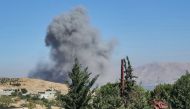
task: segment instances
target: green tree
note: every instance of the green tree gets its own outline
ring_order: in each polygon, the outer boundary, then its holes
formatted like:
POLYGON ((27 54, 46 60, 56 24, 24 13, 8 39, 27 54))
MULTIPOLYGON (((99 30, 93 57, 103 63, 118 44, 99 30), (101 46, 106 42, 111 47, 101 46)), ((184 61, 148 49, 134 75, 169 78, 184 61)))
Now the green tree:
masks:
POLYGON ((91 107, 90 102, 90 101, 92 98, 92 94, 94 93, 95 89, 91 89, 96 80, 97 80, 98 76, 93 77, 95 78, 90 79, 91 72, 90 74, 87 69, 88 68, 82 69, 80 64, 79 63, 77 59, 75 59, 75 63, 72 69, 72 72, 69 73, 69 76, 71 80, 71 83, 67 86, 69 86, 69 90, 68 94, 63 97, 63 102, 64 100, 65 104, 64 108, 67 109, 89 109, 91 107))
POLYGON ((124 106, 128 109, 152 109, 152 108, 149 104, 148 102, 149 98, 149 93, 140 86, 136 85, 133 86, 133 90, 129 95, 129 100, 126 102, 128 102, 127 106, 124 106))
POLYGON ((97 90, 96 91, 93 101, 93 107, 96 109, 117 109, 121 107, 123 103, 122 100, 122 98, 120 96, 119 84, 117 83, 114 84, 108 83, 107 84, 101 87, 97 90))
POLYGON ((175 109, 190 109, 190 75, 188 71, 187 71, 185 75, 181 76, 182 77, 178 79, 175 83, 173 87, 173 89, 171 93, 172 100, 171 98, 172 107, 175 109))
POLYGON ((125 82, 123 94, 121 97, 122 97, 124 103, 124 107, 127 109, 151 109, 151 108, 148 103, 148 99, 149 95, 148 94, 142 87, 137 85, 135 79, 136 77, 137 79, 137 77, 133 75, 133 69, 130 61, 128 57, 125 58, 127 59, 123 59, 124 65, 125 78, 124 82, 125 82))
POLYGON ((169 103, 170 103, 171 96, 171 92, 173 87, 173 85, 169 84, 160 84, 156 86, 153 91, 149 92, 151 93, 151 97, 152 99, 156 99, 163 100, 169 103))
POLYGON ((131 65, 130 61, 128 57, 126 57, 126 60, 124 59, 123 58, 125 70, 125 85, 123 95, 122 97, 126 108, 128 104, 128 100, 129 102, 131 98, 131 95, 135 89, 134 88, 136 82, 135 79, 136 78, 138 77, 134 76, 132 72, 133 72, 133 69, 131 65))

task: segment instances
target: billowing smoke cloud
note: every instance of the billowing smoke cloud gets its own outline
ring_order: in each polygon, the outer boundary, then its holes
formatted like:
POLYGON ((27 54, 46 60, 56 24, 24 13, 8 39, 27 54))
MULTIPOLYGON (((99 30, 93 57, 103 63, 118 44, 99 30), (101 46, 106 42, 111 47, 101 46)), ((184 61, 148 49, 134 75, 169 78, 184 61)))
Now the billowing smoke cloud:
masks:
POLYGON ((112 53, 114 45, 114 41, 108 42, 110 43, 105 43, 100 39, 100 35, 96 29, 90 25, 88 15, 87 17, 86 11, 85 9, 81 7, 77 7, 69 12, 56 17, 53 20, 49 25, 45 41, 46 45, 50 48, 50 54, 51 60, 52 62, 47 65, 48 64, 39 64, 37 68, 31 74, 30 72, 30 77, 40 78, 43 79, 52 81, 61 82, 68 81, 68 72, 72 70, 71 69, 73 65, 75 57, 77 57, 79 61, 84 67, 88 66, 89 71, 92 72, 92 76, 99 74, 100 74, 100 78, 98 79, 98 83, 101 84, 110 80, 107 80, 113 78, 113 72, 114 72, 111 60, 112 53))

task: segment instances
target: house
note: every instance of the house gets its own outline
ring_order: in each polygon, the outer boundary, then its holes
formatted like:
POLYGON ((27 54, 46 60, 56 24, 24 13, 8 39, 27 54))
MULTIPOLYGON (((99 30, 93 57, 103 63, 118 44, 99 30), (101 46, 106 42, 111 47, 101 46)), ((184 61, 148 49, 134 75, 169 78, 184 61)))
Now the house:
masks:
POLYGON ((8 96, 13 95, 11 94, 17 91, 18 91, 20 90, 15 88, 12 88, 8 89, 1 89, 0 92, 1 97, 3 95, 8 96))
POLYGON ((47 89, 46 91, 42 92, 38 92, 39 98, 40 98, 43 99, 41 98, 50 99, 55 99, 57 91, 53 89, 47 89))

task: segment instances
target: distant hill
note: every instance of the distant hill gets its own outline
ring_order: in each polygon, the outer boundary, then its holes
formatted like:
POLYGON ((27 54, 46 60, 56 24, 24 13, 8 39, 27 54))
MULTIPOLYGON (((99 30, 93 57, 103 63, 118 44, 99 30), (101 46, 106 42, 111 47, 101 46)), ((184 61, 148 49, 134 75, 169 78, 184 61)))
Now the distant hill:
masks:
POLYGON ((167 63, 152 63, 141 66, 134 69, 134 74, 138 76, 138 82, 141 82, 143 86, 147 87, 151 87, 157 85, 155 84, 164 83, 172 83, 176 81, 181 75, 185 74, 186 70, 189 70, 190 72, 190 63, 179 63, 169 62, 167 63))
MULTIPOLYGON (((177 63, 173 62, 161 63, 154 62, 156 63, 152 63, 141 66, 134 68, 134 73, 137 77, 138 75, 137 82, 143 84, 141 85, 148 89, 153 89, 154 86, 160 83, 174 83, 181 75, 185 74, 186 70, 189 70, 190 72, 190 63, 177 63)), ((43 91, 52 87, 54 89, 62 91, 63 93, 67 93, 68 92, 68 88, 66 84, 58 83, 47 81, 42 80, 38 79, 24 78, 19 78, 19 80, 21 84, 21 86, 18 86, 19 88, 25 88, 30 92, 36 93, 39 91, 43 91)), ((8 84, 0 84, 0 89, 15 87, 17 87, 17 86, 13 86, 8 84)))
MULTIPOLYGON (((62 92, 62 93, 66 93, 68 92, 68 88, 66 84, 57 83, 53 82, 46 81, 38 79, 24 78, 18 78, 18 82, 20 85, 21 86, 16 86, 10 85, 10 84, 9 80, 7 83, 0 84, 0 89, 15 88, 25 88, 29 91, 27 92, 35 93, 39 92, 44 91, 47 89, 53 88, 62 92)), ((14 79, 13 79, 14 81, 16 80, 14 79)))

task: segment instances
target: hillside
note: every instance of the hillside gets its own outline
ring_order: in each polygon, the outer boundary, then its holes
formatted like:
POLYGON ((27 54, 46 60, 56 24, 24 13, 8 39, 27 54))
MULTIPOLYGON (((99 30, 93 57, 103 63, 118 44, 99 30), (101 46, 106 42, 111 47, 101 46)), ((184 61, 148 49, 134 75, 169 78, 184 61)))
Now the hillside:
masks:
POLYGON ((25 88, 29 91, 27 92, 36 93, 41 91, 45 91, 46 89, 53 88, 60 91, 64 94, 68 92, 68 88, 67 85, 59 83, 51 82, 38 79, 24 78, 19 78, 19 80, 18 80, 21 85, 19 86, 13 86, 8 83, 4 84, 0 84, 0 89, 13 88, 25 88))
POLYGON ((186 70, 189 70, 190 72, 190 63, 180 63, 168 62, 166 63, 152 63, 141 66, 134 69, 135 75, 139 76, 138 77, 138 82, 140 82, 145 86, 153 86, 160 83, 171 83, 175 82, 178 78, 186 72, 186 70))

